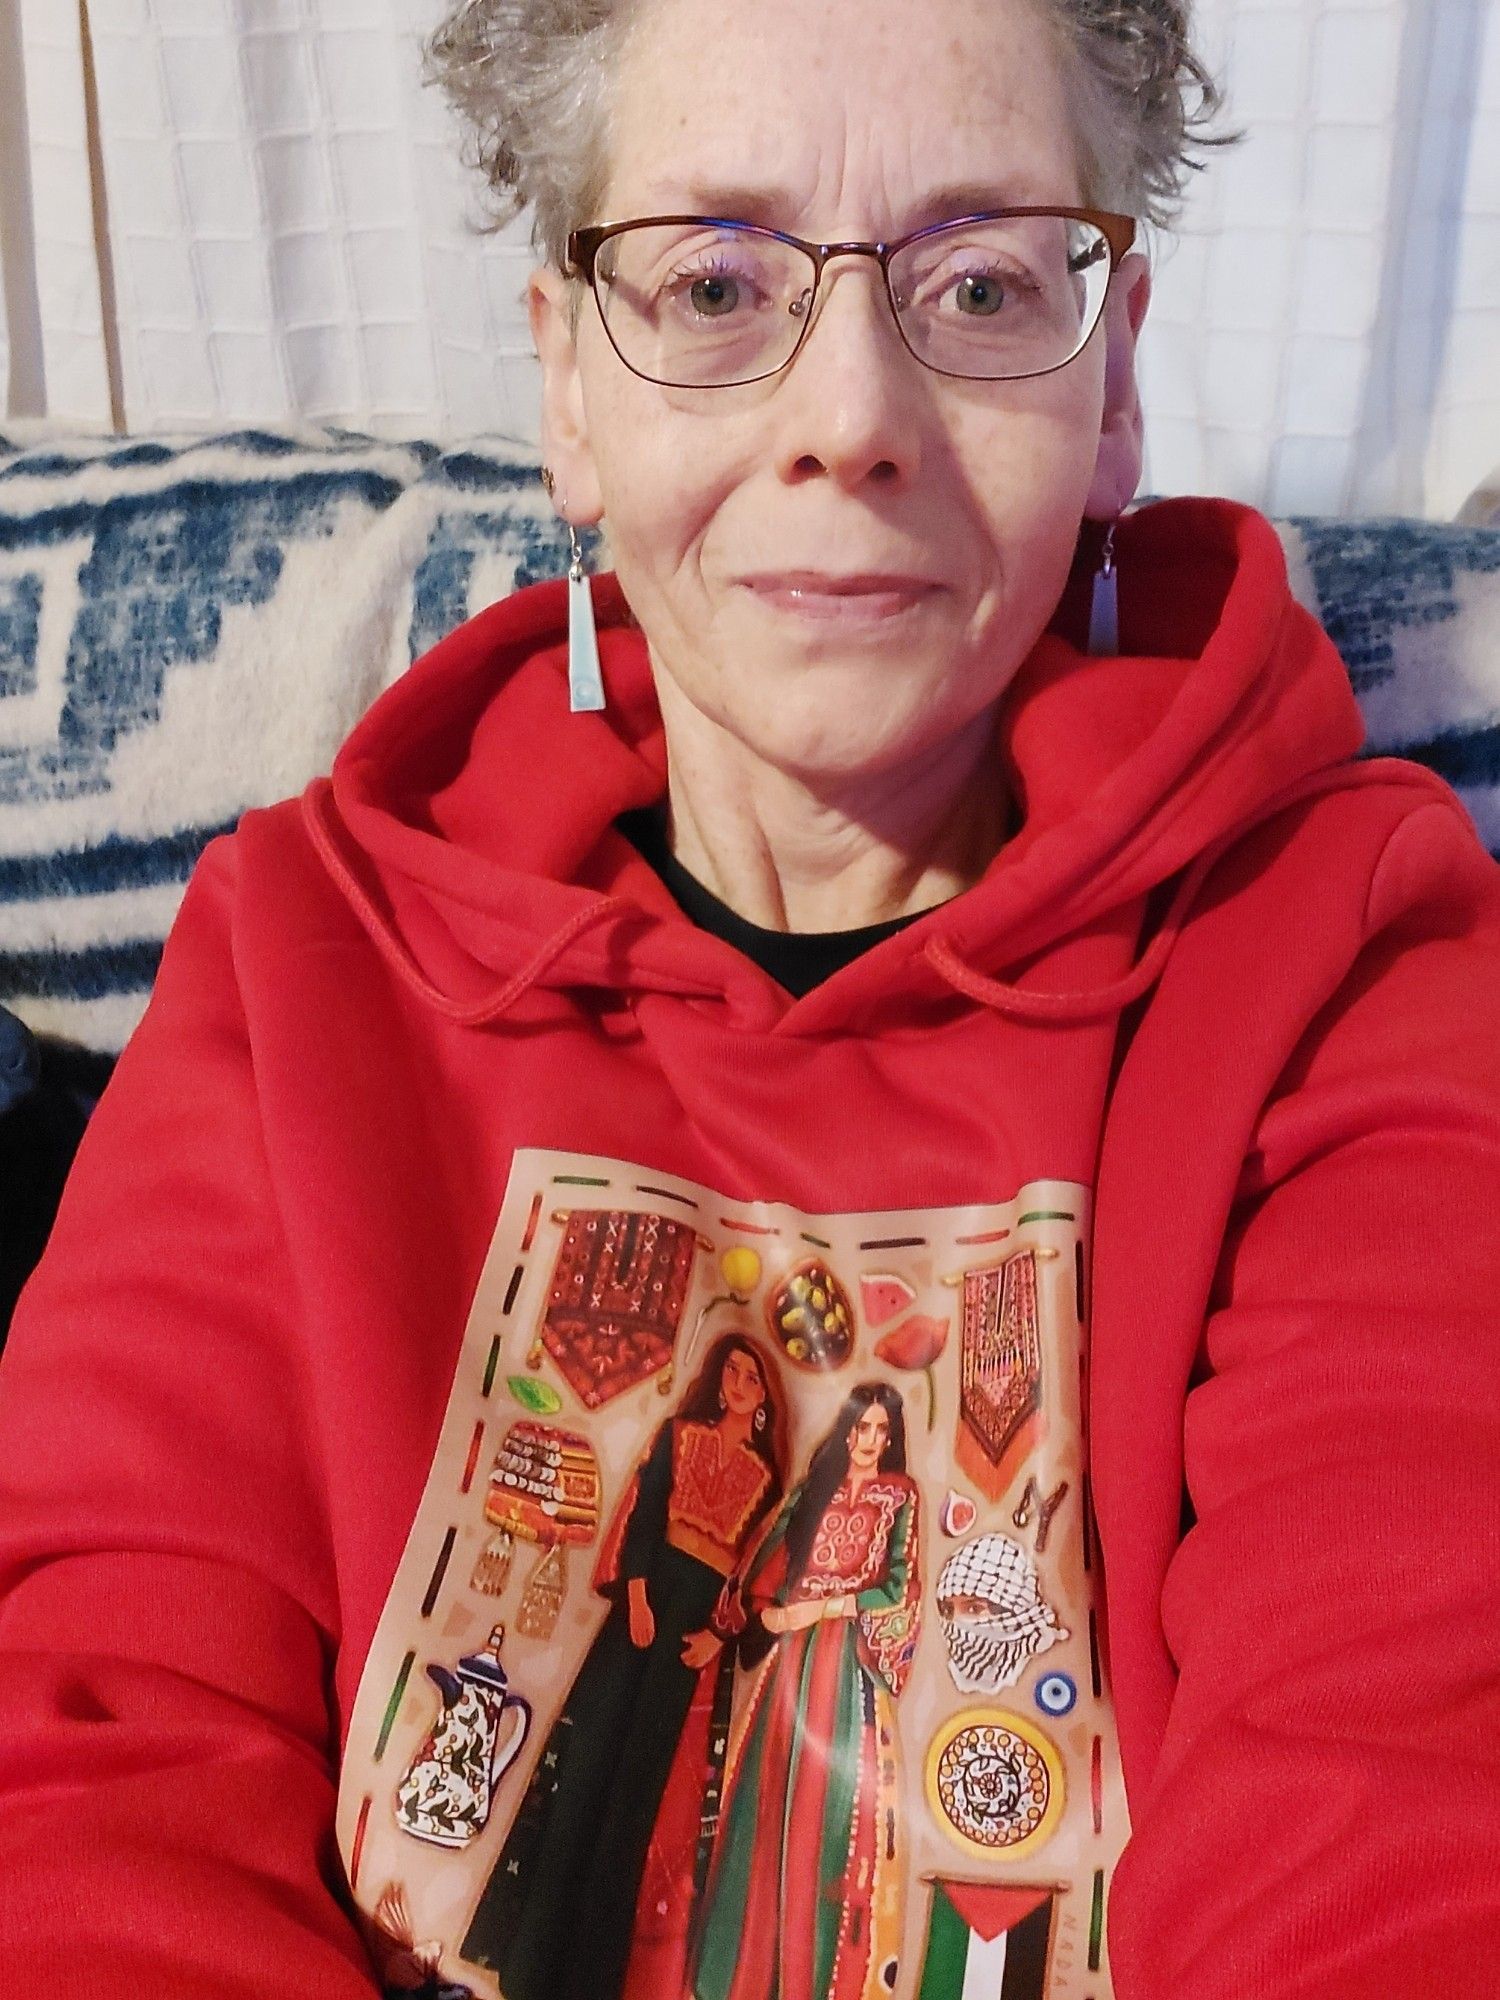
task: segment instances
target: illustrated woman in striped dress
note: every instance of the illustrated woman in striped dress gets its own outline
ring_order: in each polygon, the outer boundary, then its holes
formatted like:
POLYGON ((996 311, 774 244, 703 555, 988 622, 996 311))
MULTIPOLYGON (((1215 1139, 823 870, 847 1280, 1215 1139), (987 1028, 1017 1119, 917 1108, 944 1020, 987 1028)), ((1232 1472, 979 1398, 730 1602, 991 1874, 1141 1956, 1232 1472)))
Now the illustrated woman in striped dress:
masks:
POLYGON ((894 1705, 906 1682, 919 1630, 918 1491, 907 1473, 904 1408, 895 1388, 870 1382, 854 1389, 750 1566, 743 1591, 748 1620, 741 1657, 767 1648, 732 1764, 699 1930, 691 1991, 696 2000, 869 2000, 888 1992, 901 1932, 901 1831, 897 1816, 894 1705))

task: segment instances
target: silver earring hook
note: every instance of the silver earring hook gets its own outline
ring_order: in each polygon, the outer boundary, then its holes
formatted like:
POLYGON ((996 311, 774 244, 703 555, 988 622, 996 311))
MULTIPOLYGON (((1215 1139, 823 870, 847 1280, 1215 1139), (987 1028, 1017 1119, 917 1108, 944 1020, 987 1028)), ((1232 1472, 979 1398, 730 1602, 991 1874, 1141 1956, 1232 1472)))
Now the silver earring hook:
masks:
POLYGON ((582 547, 574 524, 565 518, 565 499, 556 493, 554 475, 549 467, 543 466, 540 475, 542 483, 557 511, 565 520, 568 531, 570 545, 569 578, 575 582, 580 581, 584 576, 582 547))

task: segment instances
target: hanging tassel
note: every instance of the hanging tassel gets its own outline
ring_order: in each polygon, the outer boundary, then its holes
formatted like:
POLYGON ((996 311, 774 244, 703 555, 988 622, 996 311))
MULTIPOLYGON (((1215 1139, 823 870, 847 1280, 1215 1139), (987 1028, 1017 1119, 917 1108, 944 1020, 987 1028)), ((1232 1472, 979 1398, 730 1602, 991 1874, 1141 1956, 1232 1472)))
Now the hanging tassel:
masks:
POLYGON ((517 1622, 518 1630, 523 1636, 543 1641, 551 1640, 557 1624, 566 1591, 567 1575, 566 1547, 558 1543, 547 1551, 526 1585, 517 1622))
POLYGON ((1114 548, 1116 523, 1111 522, 1105 536, 1100 567, 1094 576, 1088 651, 1093 656, 1116 656, 1119 652, 1118 574, 1114 558, 1114 548))
POLYGON ((471 1576, 471 1588, 489 1596, 500 1597, 504 1592, 510 1576, 514 1553, 514 1539, 507 1531, 492 1536, 476 1560, 471 1576))
POLYGON ((606 706, 590 583, 583 569, 582 554, 576 531, 570 522, 571 557, 568 578, 570 708, 573 713, 602 711, 606 706))

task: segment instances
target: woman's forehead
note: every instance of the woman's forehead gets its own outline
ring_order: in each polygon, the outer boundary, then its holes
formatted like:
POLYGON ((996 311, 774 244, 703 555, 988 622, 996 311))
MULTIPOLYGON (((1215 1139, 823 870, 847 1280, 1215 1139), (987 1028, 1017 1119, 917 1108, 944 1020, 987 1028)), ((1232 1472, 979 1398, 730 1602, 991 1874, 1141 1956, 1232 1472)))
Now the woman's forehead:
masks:
MULTIPOLYGON (((685 170, 675 173, 660 170, 642 179, 635 190, 653 214, 688 213, 784 228, 804 219, 802 211, 812 205, 804 188, 776 177, 735 179, 715 174, 703 175, 685 170)), ((898 192, 891 205, 888 234, 906 233, 954 217, 996 207, 1064 200, 1055 175, 1044 174, 1028 162, 988 174, 972 173, 960 180, 937 178, 898 192)))
POLYGON ((1077 198, 1076 159, 1056 38, 1034 0, 759 0, 750 8, 723 8, 717 0, 646 0, 621 59, 612 118, 611 201, 639 213, 689 210, 819 232, 858 212, 862 226, 894 233, 977 206, 1077 198))

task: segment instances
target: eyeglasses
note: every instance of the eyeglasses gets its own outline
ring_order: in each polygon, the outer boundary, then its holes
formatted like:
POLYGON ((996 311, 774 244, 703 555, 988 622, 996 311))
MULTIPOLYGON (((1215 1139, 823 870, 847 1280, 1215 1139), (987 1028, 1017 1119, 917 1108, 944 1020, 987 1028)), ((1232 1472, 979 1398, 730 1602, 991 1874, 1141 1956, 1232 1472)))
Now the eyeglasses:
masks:
POLYGON ((731 387, 763 379, 789 366, 808 336, 825 267, 837 255, 869 255, 879 262, 898 331, 915 359, 942 375, 974 380, 1010 380, 1042 375, 1063 367, 1084 349, 1100 319, 1112 275, 1137 235, 1133 218, 1085 209, 1023 207, 985 212, 921 229, 893 242, 813 243, 766 227, 706 216, 664 216, 578 229, 567 238, 569 274, 588 278, 607 334, 622 363, 647 381, 678 388, 731 387))

